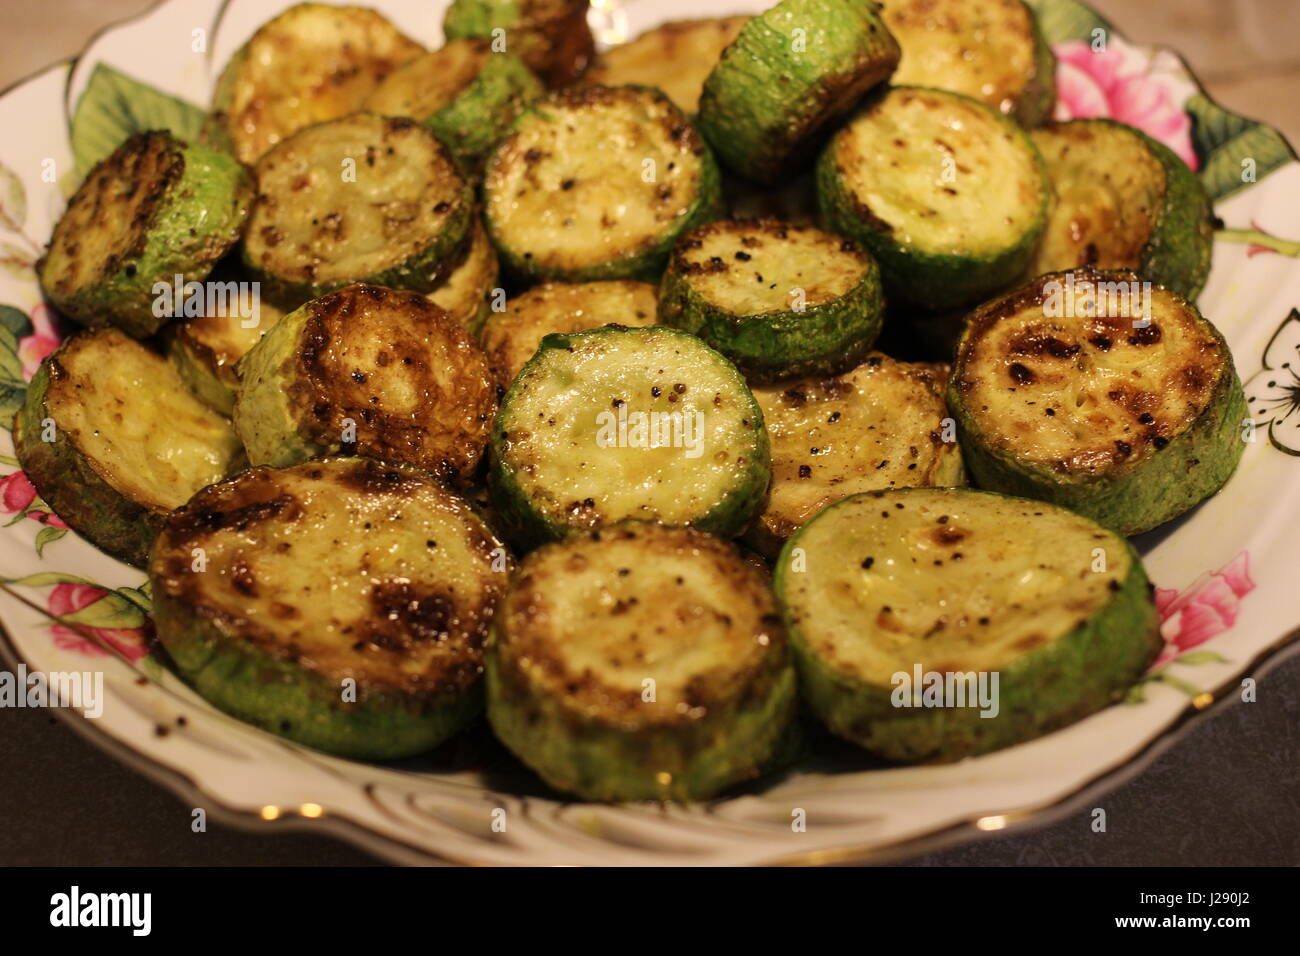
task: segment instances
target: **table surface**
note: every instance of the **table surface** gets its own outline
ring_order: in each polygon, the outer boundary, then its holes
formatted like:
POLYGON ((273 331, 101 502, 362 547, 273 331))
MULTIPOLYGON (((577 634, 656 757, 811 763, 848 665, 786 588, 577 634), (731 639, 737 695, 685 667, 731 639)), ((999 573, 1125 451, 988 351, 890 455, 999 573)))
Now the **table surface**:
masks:
MULTIPOLYGON (((1228 707, 1192 729, 1139 776, 1053 824, 1022 829, 911 860, 908 865, 1294 865, 1300 862, 1300 655, 1281 664, 1259 683, 1257 702, 1228 707), (1092 831, 1093 805, 1106 809, 1108 826, 1104 834, 1092 831)), ((325 837, 275 831, 271 825, 252 833, 210 822, 206 833, 192 833, 190 806, 96 748, 46 711, 0 710, 0 820, 0 865, 372 865, 376 859, 363 851, 325 837)), ((1300 144, 1300 53, 1293 41, 1300 32, 1300 1, 1284 0, 1149 0, 1137 6, 1125 0, 1092 2, 1133 41, 1159 41, 1184 53, 1213 97, 1228 108, 1267 120, 1300 144)), ((49 0, 41 4, 7 4, 0 15, 6 50, 0 62, 0 89, 56 60, 76 54, 96 29, 152 6, 150 0, 49 0)))

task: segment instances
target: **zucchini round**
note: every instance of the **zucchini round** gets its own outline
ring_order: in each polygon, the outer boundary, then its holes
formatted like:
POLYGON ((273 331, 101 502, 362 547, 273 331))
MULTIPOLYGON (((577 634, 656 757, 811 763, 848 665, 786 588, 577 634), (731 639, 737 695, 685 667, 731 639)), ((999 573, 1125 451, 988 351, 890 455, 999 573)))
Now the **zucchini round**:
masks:
POLYGON ((1044 164, 1032 142, 1014 123, 978 101, 947 91, 897 86, 876 97, 832 139, 820 157, 817 170, 819 208, 826 228, 857 240, 873 253, 880 265, 889 300, 938 311, 974 303, 1021 277, 1028 267, 1046 220, 1051 191, 1044 164))
POLYGON ((771 185, 812 154, 822 133, 853 107, 866 91, 888 79, 899 62, 900 48, 879 17, 879 5, 869 0, 783 0, 745 24, 707 77, 699 101, 698 125, 726 167, 757 181, 771 185))
POLYGON ((487 163, 484 191, 487 227, 507 269, 526 280, 553 279, 583 281, 626 278, 656 281, 677 235, 721 213, 720 175, 710 150, 679 109, 659 90, 636 87, 591 87, 560 92, 534 102, 516 121, 512 132, 499 143, 487 163))
POLYGON ((536 286, 509 300, 503 312, 490 314, 482 328, 480 338, 495 380, 506 389, 537 350, 543 338, 549 334, 585 331, 608 324, 616 324, 627 327, 641 327, 656 324, 656 286, 630 279, 575 284, 551 282, 536 286))
POLYGON ((1213 241, 1213 210, 1199 179, 1176 154, 1141 131, 1109 119, 1083 119, 1046 126, 1030 134, 1045 160, 1055 197, 1031 273, 1037 275, 1081 267, 1130 270, 1193 301, 1208 277, 1213 241))
POLYGON ((771 558, 788 538, 823 508, 847 496, 865 491, 917 486, 947 486, 963 484, 962 458, 954 436, 945 443, 943 421, 948 414, 943 395, 949 367, 942 364, 900 362, 876 352, 858 367, 840 376, 810 378, 754 389, 771 443, 773 475, 765 507, 746 534, 746 541, 771 558))
POLYGON ((244 461, 239 440, 226 420, 198 401, 168 361, 114 328, 79 333, 46 358, 29 385, 23 406, 15 416, 13 432, 16 457, 40 496, 69 527, 106 553, 136 566, 143 566, 161 518, 203 487, 224 477, 244 461))
POLYGON ((735 546, 694 530, 630 522, 547 546, 527 556, 496 616, 487 654, 488 719, 500 740, 553 787, 592 800, 700 800, 756 775, 774 753, 796 710, 796 681, 785 637, 765 576, 742 558, 735 546))
POLYGON ((1055 103, 1055 57, 1040 30, 1035 15, 1022 0, 892 0, 884 7, 883 20, 901 47, 902 57, 892 80, 896 85, 918 85, 940 88, 970 96, 1011 117, 1027 128, 1048 120, 1055 103))
POLYGON ((287 310, 355 281, 423 292, 431 291, 457 267, 468 248, 474 213, 473 188, 462 178, 448 152, 430 130, 412 120, 361 113, 303 129, 268 152, 256 165, 259 195, 250 217, 243 247, 243 262, 262 283, 263 294, 287 310))
POLYGON ((1144 309, 1140 281, 1134 273, 1081 270, 1046 275, 977 309, 968 319, 947 391, 967 466, 979 487, 1048 501, 1067 507, 1123 534, 1137 534, 1176 517, 1218 490, 1232 474, 1245 447, 1240 434, 1247 412, 1241 384, 1224 337, 1178 294, 1157 286, 1144 309))
POLYGON ((463 169, 475 171, 496 140, 503 135, 525 104, 543 93, 542 84, 513 53, 493 53, 489 41, 479 38, 454 39, 438 50, 422 55, 393 71, 368 97, 362 108, 383 115, 409 117, 427 125, 449 149, 463 169))
POLYGON ((867 354, 880 331, 885 306, 879 271, 875 261, 852 241, 814 229, 771 220, 732 220, 700 226, 678 239, 660 287, 658 314, 660 322, 694 333, 733 361, 752 383, 815 374, 831 374, 853 368, 867 354))
POLYGON ((381 14, 366 7, 300 2, 262 25, 229 61, 218 80, 205 134, 209 141, 223 146, 242 162, 251 166, 273 147, 305 127, 344 116, 360 109, 364 100, 393 69, 425 52, 423 47, 401 33, 381 14))
POLYGON ((253 465, 287 466, 319 455, 343 452, 413 464, 447 480, 469 480, 479 463, 497 407, 496 389, 481 351, 447 314, 420 295, 368 285, 354 285, 313 301, 282 318, 240 362, 241 384, 232 418, 253 465))
POLYGON ((587 332, 548 335, 508 390, 493 428, 490 482, 494 503, 512 538, 525 545, 632 518, 689 526, 724 535, 739 532, 758 509, 770 478, 770 453, 761 411, 741 376, 728 360, 688 333, 663 327, 627 328, 613 326, 587 332))
POLYGON ((430 750, 470 722, 482 709, 482 650, 497 601, 505 587, 506 552, 470 506, 419 469, 364 459, 325 459, 281 470, 256 468, 205 489, 163 523, 150 564, 155 632, 181 674, 201 696, 226 712, 273 733, 334 754, 360 759, 394 759, 430 750))
POLYGON ((777 562, 775 581, 807 705, 836 734, 890 760, 942 762, 996 750, 1066 726, 1117 701, 1144 672, 1163 646, 1152 589, 1130 543, 1081 516, 1038 502, 961 489, 914 488, 857 494, 824 510, 790 539, 777 562))
POLYGON ((519 56, 530 69, 553 88, 567 86, 582 75, 595 54, 595 41, 587 20, 588 0, 453 0, 444 15, 443 30, 449 40, 467 37, 492 38, 495 43, 504 31, 505 49, 519 56))
POLYGON ((491 310, 490 300, 499 278, 499 264, 494 250, 481 221, 476 218, 472 224, 468 250, 463 259, 427 297, 430 301, 444 310, 471 335, 476 335, 491 310))
POLYGON ((704 81, 717 63, 724 48, 735 40, 749 16, 720 17, 666 22, 600 54, 583 78, 583 83, 607 86, 640 85, 660 88, 687 115, 696 113, 704 81))
POLYGON ((239 239, 253 200, 253 181, 244 168, 227 156, 201 145, 186 145, 164 130, 136 133, 91 170, 55 226, 48 249, 35 268, 42 290, 61 313, 85 326, 115 325, 138 339, 154 334, 172 315, 158 306, 157 283, 172 288, 179 274, 187 282, 203 282, 215 264, 239 239))
POLYGON ((251 327, 245 325, 245 317, 227 310, 187 319, 169 326, 165 334, 166 352, 181 378, 205 404, 228 417, 232 413, 239 384, 237 369, 238 362, 283 315, 283 311, 263 301, 258 307, 258 323, 251 327))

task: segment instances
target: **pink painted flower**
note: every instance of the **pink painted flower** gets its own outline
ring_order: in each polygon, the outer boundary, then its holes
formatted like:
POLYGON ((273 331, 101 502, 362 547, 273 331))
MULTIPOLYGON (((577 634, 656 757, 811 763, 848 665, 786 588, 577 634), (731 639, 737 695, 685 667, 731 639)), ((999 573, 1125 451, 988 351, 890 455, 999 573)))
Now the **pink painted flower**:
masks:
POLYGON ((1150 56, 1110 34, 1103 50, 1095 52, 1088 42, 1080 40, 1057 44, 1053 48, 1057 58, 1057 101, 1054 117, 1058 120, 1089 117, 1108 117, 1135 127, 1167 146, 1194 170, 1198 168, 1198 160, 1191 143, 1191 121, 1183 107, 1196 88, 1183 74, 1171 55, 1158 52, 1150 56))
POLYGON ((0 512, 7 514, 21 514, 56 528, 67 529, 67 524, 55 514, 38 508, 32 509, 33 502, 37 502, 37 492, 25 474, 21 470, 0 478, 0 512))
MULTIPOLYGON (((55 645, 62 649, 81 653, 87 656, 107 656, 108 652, 89 636, 86 631, 113 648, 133 663, 147 655, 141 628, 115 628, 95 627, 86 622, 75 628, 56 623, 51 628, 55 645)), ((47 607, 52 616, 61 617, 76 614, 106 599, 110 602, 124 600, 105 589, 82 583, 65 582, 55 585, 48 598, 47 607)), ((93 619, 93 614, 80 616, 93 619)))
POLYGON ((33 332, 19 340, 17 353, 21 363, 24 378, 30 380, 38 369, 43 359, 57 348, 60 338, 55 315, 48 305, 42 302, 32 309, 29 316, 33 327, 33 332))
POLYGON ((1215 572, 1203 574, 1190 586, 1182 591, 1157 588, 1155 598, 1161 621, 1161 633, 1167 645, 1153 666, 1158 666, 1224 632, 1236 622, 1241 600, 1256 587, 1249 574, 1248 553, 1243 551, 1227 565, 1215 572))

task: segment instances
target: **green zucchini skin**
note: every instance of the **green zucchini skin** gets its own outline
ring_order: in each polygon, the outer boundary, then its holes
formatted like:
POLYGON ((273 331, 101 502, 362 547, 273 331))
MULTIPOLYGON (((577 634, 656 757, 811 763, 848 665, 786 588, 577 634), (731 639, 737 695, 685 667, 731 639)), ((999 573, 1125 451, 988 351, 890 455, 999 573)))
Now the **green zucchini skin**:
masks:
POLYGON ((495 555, 507 554, 474 510, 417 468, 365 459, 325 458, 287 469, 255 468, 205 490, 164 520, 149 565, 155 631, 183 677, 207 700, 233 716, 278 735, 339 756, 372 760, 397 759, 430 750, 471 722, 482 709, 482 645, 507 574, 490 567, 495 555), (364 572, 351 565, 329 569, 339 536, 358 512, 368 517, 395 516, 414 537, 378 522, 369 526, 378 540, 364 572), (329 587, 361 587, 360 617, 349 617, 349 601, 323 609, 309 577, 314 573, 327 577, 329 587), (273 554, 290 551, 313 563, 300 581, 275 564, 273 554), (355 700, 344 700, 345 679, 354 680, 355 700), (197 570, 192 563, 198 550, 212 563, 197 570))
MULTIPOLYGON (((607 326, 588 332, 545 335, 535 355, 515 378, 504 398, 493 426, 490 443, 489 489, 494 508, 510 541, 525 550, 591 527, 598 527, 633 517, 649 517, 667 524, 682 524, 725 537, 740 532, 760 508, 771 477, 771 453, 761 409, 739 372, 725 358, 689 333, 666 327, 631 328, 607 326), (720 413, 738 419, 741 426, 727 452, 733 468, 725 487, 703 510, 686 516, 665 517, 678 495, 686 492, 679 486, 670 500, 647 509, 644 502, 634 511, 605 513, 596 497, 614 490, 582 485, 591 502, 534 501, 525 485, 536 465, 517 435, 532 419, 536 394, 547 386, 549 374, 577 383, 579 376, 564 367, 570 354, 597 351, 603 344, 642 351, 672 349, 714 366, 717 376, 729 393, 720 413)), ((689 380, 689 375, 678 376, 665 356, 663 387, 656 390, 650 381, 643 382, 646 393, 667 395, 675 381, 689 380)), ((671 484, 689 471, 690 462, 678 461, 657 477, 657 485, 671 484)), ((618 395, 581 410, 594 416, 622 397, 618 395)), ((543 486, 536 491, 552 499, 559 491, 543 486)), ((590 443, 595 449, 598 430, 593 422, 590 443)), ((539 409, 550 419, 549 407, 539 409)), ((544 448, 530 454, 544 454, 544 448)))
MULTIPOLYGON (((546 546, 527 557, 495 619, 486 660, 488 718, 497 737, 551 786, 591 801, 683 801, 708 799, 731 785, 759 776, 785 742, 796 708, 796 680, 785 637, 764 575, 748 565, 731 544, 689 529, 628 522, 546 546), (712 624, 695 637, 693 652, 713 654, 712 666, 689 677, 696 715, 666 719, 627 686, 657 673, 654 663, 633 664, 642 645, 655 661, 663 662, 665 651, 656 647, 673 638, 656 629, 649 617, 680 607, 726 622, 724 638, 712 624), (558 574, 573 579, 563 563, 572 561, 590 593, 572 595, 576 615, 597 588, 605 586, 627 612, 605 609, 577 628, 552 627, 548 647, 529 633, 550 625, 529 613, 575 585, 555 580, 558 574), (627 649, 603 669, 587 668, 577 683, 602 690, 602 701, 554 690, 547 669, 572 664, 563 654, 596 634, 627 649), (683 579, 692 568, 691 591, 678 603, 669 578, 675 570, 683 579), (636 681, 618 681, 630 667, 636 681), (642 554, 640 561, 618 553, 642 554)), ((658 694, 678 696, 660 683, 658 694)))
POLYGON ((1214 213, 1210 200, 1199 178, 1171 149, 1139 130, 1135 130, 1160 161, 1166 176, 1165 196, 1157 215, 1152 233, 1143 252, 1138 271, 1152 281, 1178 293, 1192 303, 1196 300, 1209 275, 1212 254, 1214 213))
POLYGON ((89 172, 54 230, 49 247, 35 268, 43 291, 61 312, 86 327, 113 325, 140 339, 154 334, 172 315, 155 315, 156 283, 172 286, 178 273, 187 282, 203 282, 217 262, 239 239, 254 198, 253 182, 246 169, 230 157, 200 144, 185 144, 164 130, 135 134, 89 172), (99 261, 78 264, 98 254, 99 261))
MULTIPOLYGON (((1065 727, 1118 701, 1156 657, 1163 645, 1152 589, 1135 549, 1125 539, 1098 531, 1083 542, 1092 545, 1103 539, 1124 552, 1130 565, 1122 580, 1112 580, 1108 602, 1058 638, 1021 654, 998 669, 998 715, 985 719, 975 707, 897 707, 893 702, 894 686, 867 681, 817 652, 800 609, 790 604, 792 555, 807 544, 808 532, 822 522, 833 522, 857 508, 888 509, 919 494, 936 494, 932 488, 858 494, 827 508, 788 541, 776 563, 774 587, 782 605, 805 704, 833 733, 887 759, 903 762, 945 763, 1001 749, 1065 727)), ((1003 497, 964 489, 944 489, 936 493, 957 496, 1003 497)), ((808 551, 809 574, 817 555, 808 551)))
POLYGON ((886 293, 890 300, 936 312, 970 305, 1024 277, 1046 223, 1051 194, 1045 163, 1033 143, 1014 122, 974 99, 951 92, 917 87, 895 87, 873 100, 830 141, 817 160, 816 173, 818 207, 823 227, 858 241, 876 257, 882 272, 886 293), (871 113, 892 96, 919 96, 977 108, 1014 142, 1032 166, 1036 191, 1032 216, 1019 231, 1015 240, 992 252, 978 254, 953 251, 928 251, 894 238, 892 225, 881 220, 853 191, 837 158, 837 146, 855 122, 871 122, 871 113))
POLYGON ((588 0, 453 0, 444 15, 443 28, 447 40, 471 37, 494 38, 494 29, 504 29, 507 50, 517 54, 551 89, 570 85, 581 76, 595 56, 595 40, 587 22, 588 0))
POLYGON ((859 0, 785 0, 746 23, 705 81, 699 104, 698 124, 727 167, 751 179, 770 185, 813 153, 820 132, 850 110, 866 91, 889 78, 901 58, 898 45, 878 15, 879 5, 859 0), (807 49, 796 53, 793 45, 802 36, 807 49))
POLYGON ((1026 130, 1050 121, 1057 97, 1056 72, 1056 58, 1043 33, 1036 14, 1031 10, 1031 19, 1033 23, 1035 67, 1033 77, 1018 100, 1014 113, 1015 118, 1026 130))
MULTIPOLYGON (((1189 303, 1179 298, 1222 361, 1213 390, 1197 417, 1158 447, 1148 448, 1126 463, 1103 474, 1072 473, 1003 448, 990 439, 968 397, 969 343, 1002 313, 1037 293, 1042 284, 1067 273, 1049 274, 976 310, 967 321, 948 386, 948 404, 956 421, 965 464, 980 488, 1046 501, 1074 511, 1124 535, 1145 532, 1179 516, 1219 490, 1234 473, 1245 447, 1240 433, 1248 413, 1243 390, 1224 336, 1189 303)), ((1075 274, 1136 280, 1134 273, 1079 271, 1075 274)))
MULTIPOLYGON (((735 221, 704 225, 680 238, 661 282, 659 298, 659 321, 695 334, 732 360, 752 384, 808 375, 830 375, 855 367, 869 352, 880 331, 884 313, 884 301, 879 269, 872 257, 851 241, 784 223, 735 221), (735 236, 736 243, 783 242, 791 232, 829 242, 832 247, 823 254, 857 262, 863 267, 860 280, 845 292, 796 312, 790 308, 738 315, 706 298, 691 281, 693 273, 707 267, 687 260, 710 236, 735 236)), ((719 266, 737 273, 737 281, 752 281, 746 264, 724 260, 719 266)), ((798 281, 813 284, 819 267, 826 268, 825 258, 819 263, 811 262, 798 281)))

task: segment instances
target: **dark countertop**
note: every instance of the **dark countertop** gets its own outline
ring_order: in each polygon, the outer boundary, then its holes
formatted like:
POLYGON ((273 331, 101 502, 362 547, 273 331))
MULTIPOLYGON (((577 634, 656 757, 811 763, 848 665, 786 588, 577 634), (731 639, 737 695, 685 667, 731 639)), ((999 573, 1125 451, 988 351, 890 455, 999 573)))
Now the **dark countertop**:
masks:
MULTIPOLYGON (((1046 827, 1027 829, 920 857, 912 865, 1294 865, 1300 862, 1300 657, 1297 653, 1258 682, 1258 702, 1227 707, 1195 727, 1136 778, 1092 803, 1107 810, 1108 832, 1092 833, 1090 806, 1046 827)), ((0 865, 373 865, 375 858, 340 841, 299 833, 255 834, 208 821, 207 833, 192 833, 189 805, 99 750, 47 711, 0 709, 0 817, 0 865)))

